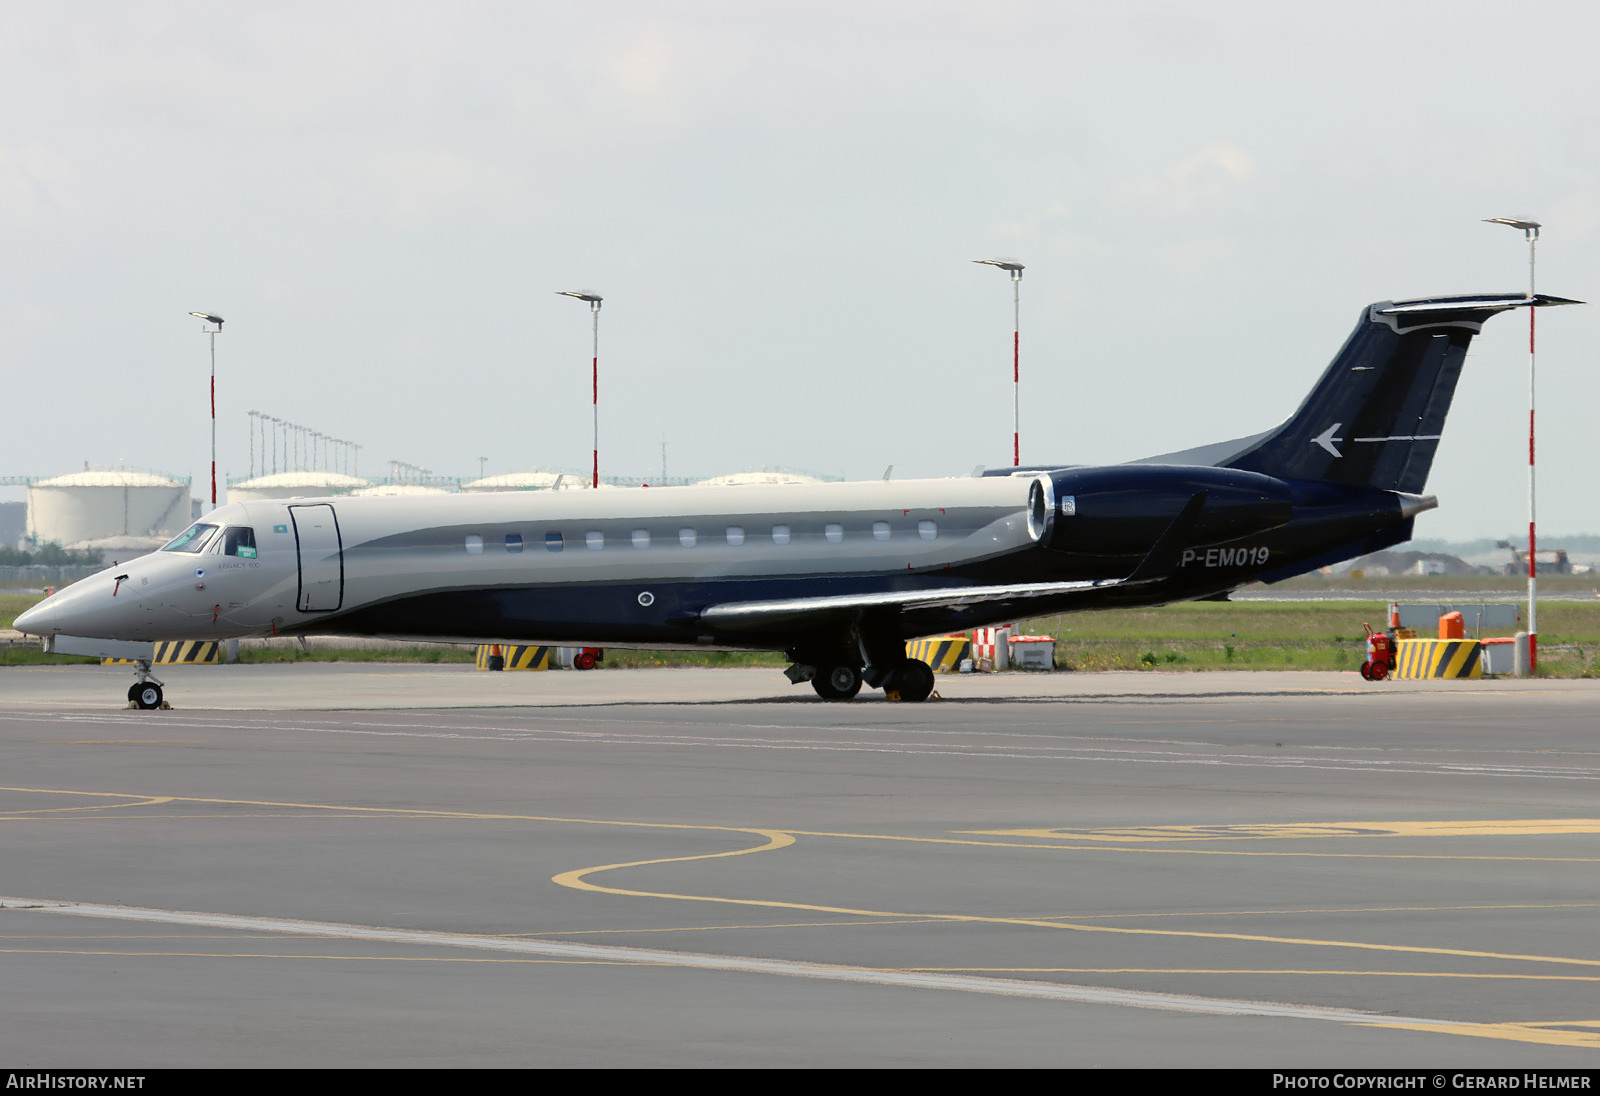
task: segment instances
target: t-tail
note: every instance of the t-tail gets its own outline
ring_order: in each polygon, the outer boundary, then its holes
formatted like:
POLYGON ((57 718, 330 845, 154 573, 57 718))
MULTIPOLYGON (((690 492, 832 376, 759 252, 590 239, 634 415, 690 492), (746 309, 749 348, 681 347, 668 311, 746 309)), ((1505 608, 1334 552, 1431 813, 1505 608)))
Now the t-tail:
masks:
POLYGON ((1209 463, 1294 480, 1365 486, 1414 495, 1424 490, 1470 341, 1488 318, 1512 308, 1582 303, 1548 295, 1489 294, 1389 301, 1368 305, 1351 335, 1295 414, 1279 428, 1253 438, 1208 448, 1209 463))

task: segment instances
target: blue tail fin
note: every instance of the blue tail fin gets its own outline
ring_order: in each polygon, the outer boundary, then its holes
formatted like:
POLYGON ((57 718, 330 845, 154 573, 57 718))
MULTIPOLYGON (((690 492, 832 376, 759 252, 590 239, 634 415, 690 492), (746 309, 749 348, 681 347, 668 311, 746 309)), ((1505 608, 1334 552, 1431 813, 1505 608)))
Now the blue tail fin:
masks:
POLYGON ((1228 446, 1207 447, 1210 463, 1292 479, 1370 486, 1392 491, 1420 493, 1425 485, 1470 341, 1489 317, 1516 307, 1582 303, 1544 295, 1494 294, 1382 302, 1366 307, 1355 330, 1296 413, 1278 429, 1228 446))
POLYGON ((1580 303, 1542 295, 1531 299, 1516 293, 1381 302, 1367 307, 1349 339, 1293 417, 1224 462, 1227 466, 1286 478, 1371 486, 1392 491, 1420 493, 1424 488, 1470 341, 1489 317, 1513 307, 1580 303))

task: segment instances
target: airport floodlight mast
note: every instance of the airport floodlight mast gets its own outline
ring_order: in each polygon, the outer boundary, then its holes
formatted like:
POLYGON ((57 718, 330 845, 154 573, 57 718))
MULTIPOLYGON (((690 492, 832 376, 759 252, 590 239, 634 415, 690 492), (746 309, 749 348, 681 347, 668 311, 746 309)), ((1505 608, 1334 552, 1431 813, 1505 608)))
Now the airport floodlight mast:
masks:
POLYGON ((593 406, 594 428, 593 465, 593 487, 597 490, 599 486, 598 467, 598 318, 603 298, 597 294, 578 291, 558 291, 558 295, 568 296, 590 303, 593 320, 593 406))
MULTIPOLYGON (((1535 320, 1537 308, 1529 304, 1529 338, 1528 393, 1529 406, 1528 451, 1528 671, 1531 676, 1537 669, 1537 615, 1535 457, 1535 320)), ((1528 297, 1531 303, 1534 299, 1536 245, 1542 224, 1532 220, 1513 218, 1488 218, 1484 222, 1504 225, 1522 230, 1528 245, 1529 282, 1528 297)))
POLYGON ((1014 341, 1013 345, 1014 387, 1014 466, 1020 466, 1020 282, 1024 268, 1023 264, 1012 259, 997 258, 972 261, 981 265, 990 265, 1010 273, 1014 294, 1014 341))
POLYGON ((260 413, 254 409, 247 412, 250 422, 250 478, 254 479, 256 474, 255 457, 255 445, 256 435, 260 413))
POLYGON ((202 329, 208 334, 210 342, 211 373, 210 380, 211 430, 211 502, 214 509, 217 504, 216 467, 216 399, 215 370, 215 335, 219 333, 224 321, 221 317, 208 313, 191 311, 189 314, 215 327, 202 329))

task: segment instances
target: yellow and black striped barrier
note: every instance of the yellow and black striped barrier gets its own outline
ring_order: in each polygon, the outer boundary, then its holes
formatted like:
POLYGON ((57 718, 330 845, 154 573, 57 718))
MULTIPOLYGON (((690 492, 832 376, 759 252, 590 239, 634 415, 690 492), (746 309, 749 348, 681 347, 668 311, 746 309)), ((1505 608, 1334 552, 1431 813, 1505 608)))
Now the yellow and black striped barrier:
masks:
MULTIPOLYGON (((165 665, 186 664, 221 664, 221 644, 217 641, 163 641, 155 643, 152 663, 165 665)), ((136 660, 104 658, 101 665, 135 665, 136 660)))
POLYGON ((905 644, 907 657, 918 659, 928 664, 936 673, 957 673, 960 660, 971 657, 971 639, 964 635, 957 635, 909 641, 905 644))
POLYGON ((501 645, 481 645, 477 647, 476 670, 488 670, 491 653, 496 647, 504 660, 503 670, 548 670, 553 668, 555 663, 555 647, 499 644, 501 645))
POLYGON ((1476 640, 1402 639, 1397 643, 1397 660, 1394 676, 1400 679, 1480 679, 1483 672, 1481 646, 1476 640))

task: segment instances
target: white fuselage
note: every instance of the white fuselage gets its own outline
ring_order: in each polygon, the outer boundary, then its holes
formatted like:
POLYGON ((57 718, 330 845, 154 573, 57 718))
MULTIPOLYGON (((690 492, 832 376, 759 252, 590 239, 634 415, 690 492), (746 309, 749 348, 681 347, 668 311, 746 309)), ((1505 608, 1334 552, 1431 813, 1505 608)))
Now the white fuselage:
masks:
MULTIPOLYGON (((438 496, 267 500, 225 505, 202 517, 198 527, 216 527, 73 584, 17 618, 17 628, 35 634, 126 640, 213 639, 338 630, 338 621, 377 606, 421 595, 535 589, 552 591, 637 585, 641 595, 626 605, 643 625, 658 624, 668 602, 651 591, 709 583, 755 584, 778 579, 923 575, 930 581, 945 570, 1031 547, 1043 532, 1029 518, 1028 476, 804 485, 540 491, 438 496)), ((489 641, 504 638, 487 619, 480 630, 451 626, 448 638, 489 641)), ((393 634, 440 635, 440 630, 422 620, 385 629, 393 634)), ((680 616, 697 608, 678 599, 672 607, 680 616)), ((627 627, 612 614, 607 625, 627 627)))

